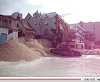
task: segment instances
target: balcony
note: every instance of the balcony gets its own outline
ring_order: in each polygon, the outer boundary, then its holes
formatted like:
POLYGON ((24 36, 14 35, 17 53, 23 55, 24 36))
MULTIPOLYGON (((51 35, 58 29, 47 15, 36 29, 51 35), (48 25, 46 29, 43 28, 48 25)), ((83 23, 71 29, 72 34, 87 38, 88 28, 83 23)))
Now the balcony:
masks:
POLYGON ((11 24, 5 23, 0 22, 0 27, 5 28, 9 28, 7 29, 11 28, 11 24))

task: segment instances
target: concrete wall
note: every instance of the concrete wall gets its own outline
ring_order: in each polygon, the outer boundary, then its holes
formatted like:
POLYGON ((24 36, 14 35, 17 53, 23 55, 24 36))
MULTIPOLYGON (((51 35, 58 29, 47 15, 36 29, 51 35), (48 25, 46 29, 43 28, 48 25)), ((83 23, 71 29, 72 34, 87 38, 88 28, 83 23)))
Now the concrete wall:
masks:
POLYGON ((14 39, 18 38, 18 32, 17 31, 13 31, 13 32, 7 35, 7 40, 14 39))
POLYGON ((13 39, 19 38, 18 37, 18 33, 19 32, 15 31, 13 33, 13 39))
POLYGON ((2 33, 7 34, 7 40, 12 39, 10 38, 16 39, 14 38, 18 38, 18 33, 19 32, 15 31, 12 33, 8 34, 8 29, 4 28, 0 28, 0 36, 1 34, 2 33))
POLYGON ((13 39, 13 33, 11 33, 7 35, 7 40, 13 39))
POLYGON ((0 36, 2 32, 3 33, 8 34, 8 29, 4 28, 0 28, 0 36))

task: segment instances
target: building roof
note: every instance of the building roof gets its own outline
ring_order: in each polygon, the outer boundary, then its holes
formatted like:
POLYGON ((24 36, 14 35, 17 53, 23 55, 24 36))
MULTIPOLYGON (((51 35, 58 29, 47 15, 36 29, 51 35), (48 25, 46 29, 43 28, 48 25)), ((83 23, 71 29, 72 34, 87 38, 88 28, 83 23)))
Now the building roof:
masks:
POLYGON ((47 17, 52 17, 56 16, 56 12, 53 12, 49 13, 45 13, 41 15, 44 17, 49 16, 47 17))
POLYGON ((13 16, 9 15, 1 15, 0 13, 0 17, 8 18, 14 20, 18 20, 16 19, 11 17, 13 16))
POLYGON ((32 30, 33 32, 33 28, 30 27, 28 22, 26 22, 28 21, 23 19, 20 21, 24 29, 28 30, 32 30))
POLYGON ((28 13, 25 18, 26 20, 33 17, 32 16, 30 13, 29 13, 28 13))

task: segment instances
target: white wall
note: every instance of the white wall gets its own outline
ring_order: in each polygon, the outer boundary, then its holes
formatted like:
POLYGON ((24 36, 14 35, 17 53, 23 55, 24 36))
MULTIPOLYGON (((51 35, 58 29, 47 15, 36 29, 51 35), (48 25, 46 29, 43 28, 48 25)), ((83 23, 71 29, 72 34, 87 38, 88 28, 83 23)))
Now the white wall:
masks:
POLYGON ((3 33, 8 34, 8 29, 4 28, 0 28, 0 36, 2 32, 3 33))
POLYGON ((18 37, 18 33, 19 32, 15 31, 13 33, 13 39, 19 38, 18 37))
POLYGON ((11 33, 7 35, 7 40, 9 40, 13 38, 13 33, 11 33))
POLYGON ((15 31, 13 32, 9 34, 8 33, 7 40, 14 39, 18 38, 18 33, 19 32, 15 31))

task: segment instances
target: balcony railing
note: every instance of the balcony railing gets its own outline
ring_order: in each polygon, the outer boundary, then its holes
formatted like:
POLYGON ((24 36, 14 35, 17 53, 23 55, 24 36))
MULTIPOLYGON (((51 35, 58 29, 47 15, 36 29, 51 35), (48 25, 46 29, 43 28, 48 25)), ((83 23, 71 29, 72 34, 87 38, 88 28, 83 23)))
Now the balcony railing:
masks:
POLYGON ((5 23, 0 22, 0 27, 5 28, 11 28, 11 24, 5 23))

